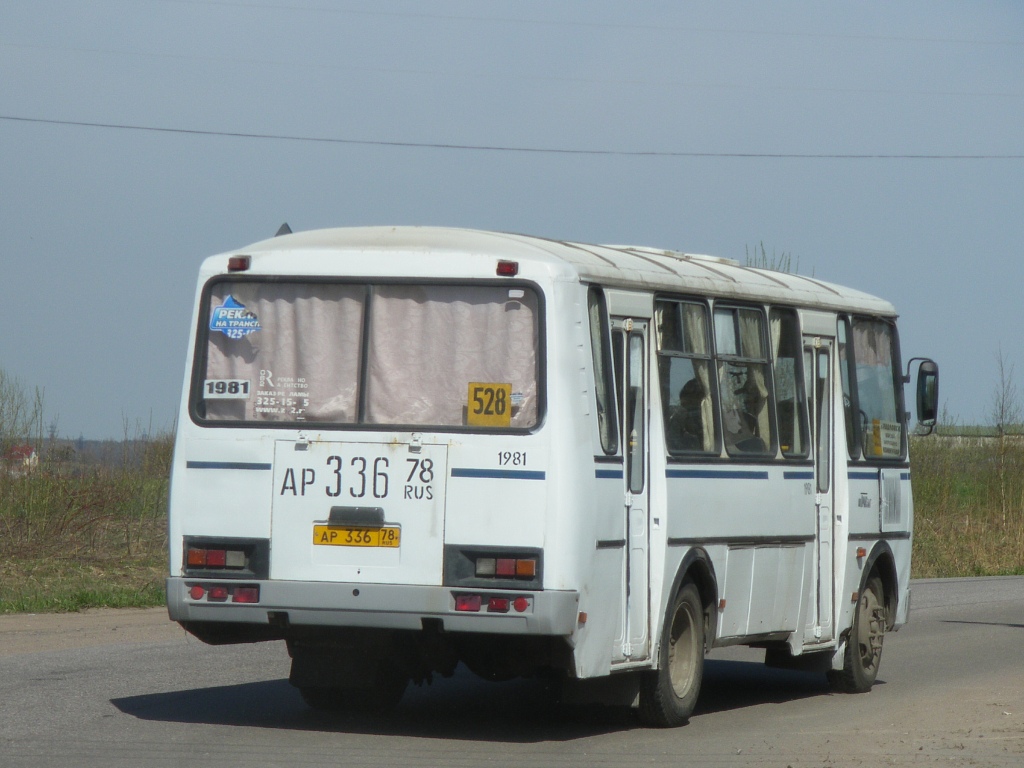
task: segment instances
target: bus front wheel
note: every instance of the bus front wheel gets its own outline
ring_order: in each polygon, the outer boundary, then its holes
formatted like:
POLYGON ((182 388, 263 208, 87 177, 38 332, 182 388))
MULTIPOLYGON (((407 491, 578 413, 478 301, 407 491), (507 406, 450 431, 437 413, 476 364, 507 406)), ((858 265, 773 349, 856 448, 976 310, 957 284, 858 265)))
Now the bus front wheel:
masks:
POLYGON ((852 628, 845 648, 843 669, 830 671, 827 676, 833 689, 840 692, 853 693, 868 692, 872 687, 878 674, 887 619, 884 601, 884 589, 880 578, 872 574, 859 598, 852 628))
POLYGON ((657 727, 673 727, 685 724, 694 710, 700 690, 703 674, 705 644, 703 608, 698 590, 692 582, 686 582, 670 605, 660 646, 658 670, 644 674, 641 682, 638 714, 643 723, 657 727))

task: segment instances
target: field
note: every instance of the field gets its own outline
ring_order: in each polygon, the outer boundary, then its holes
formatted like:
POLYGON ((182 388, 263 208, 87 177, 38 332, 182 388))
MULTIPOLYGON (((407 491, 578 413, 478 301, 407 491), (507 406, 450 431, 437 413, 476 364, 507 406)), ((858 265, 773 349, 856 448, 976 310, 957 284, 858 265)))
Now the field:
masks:
POLYGON ((915 509, 913 572, 916 577, 949 577, 1024 574, 1024 437, 1017 435, 979 437, 935 435, 927 438, 915 438, 910 447, 915 509))
MULTIPOLYGON (((87 607, 151 606, 163 604, 163 580, 167 571, 166 501, 172 441, 168 438, 124 442, 121 456, 87 464, 62 452, 28 472, 0 472, 0 613, 80 610, 87 607)), ((937 436, 912 440, 912 465, 915 499, 915 541, 913 571, 914 577, 941 577, 1024 574, 1024 437, 937 436)))
POLYGON ((168 481, 172 443, 170 437, 155 440, 127 441, 119 445, 121 455, 86 461, 66 446, 48 453, 42 462, 30 471, 0 471, 0 613, 63 611, 92 607, 154 606, 163 603, 167 544, 166 521, 168 481))

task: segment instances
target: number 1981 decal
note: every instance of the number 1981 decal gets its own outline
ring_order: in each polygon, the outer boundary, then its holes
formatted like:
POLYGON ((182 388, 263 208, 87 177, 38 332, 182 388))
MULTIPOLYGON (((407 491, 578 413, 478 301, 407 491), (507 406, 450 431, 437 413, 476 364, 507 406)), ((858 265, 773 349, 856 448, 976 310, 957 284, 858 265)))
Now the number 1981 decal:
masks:
POLYGON ((472 426, 503 427, 509 427, 511 422, 512 402, 511 404, 512 385, 508 383, 492 383, 470 382, 468 387, 467 408, 467 423, 472 426))
POLYGON ((217 380, 209 379, 204 381, 203 394, 204 399, 248 399, 250 395, 250 380, 217 380))

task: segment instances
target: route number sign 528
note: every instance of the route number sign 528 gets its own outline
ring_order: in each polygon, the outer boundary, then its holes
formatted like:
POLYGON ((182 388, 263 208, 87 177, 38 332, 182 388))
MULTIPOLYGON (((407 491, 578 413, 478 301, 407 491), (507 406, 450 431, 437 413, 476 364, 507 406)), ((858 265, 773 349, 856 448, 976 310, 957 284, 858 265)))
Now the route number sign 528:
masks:
POLYGON ((509 427, 511 423, 512 402, 511 401, 512 387, 511 383, 498 383, 470 382, 468 387, 467 404, 467 423, 472 426, 495 427, 509 427))

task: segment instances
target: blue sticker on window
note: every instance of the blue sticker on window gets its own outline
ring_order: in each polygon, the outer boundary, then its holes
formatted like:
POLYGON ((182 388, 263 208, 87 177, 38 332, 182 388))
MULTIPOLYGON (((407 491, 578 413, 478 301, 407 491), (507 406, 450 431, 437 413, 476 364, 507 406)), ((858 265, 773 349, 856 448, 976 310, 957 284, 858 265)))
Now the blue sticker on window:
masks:
POLYGON ((215 308, 210 323, 210 330, 222 332, 231 339, 240 339, 247 335, 262 330, 255 314, 229 295, 221 306, 215 308))

